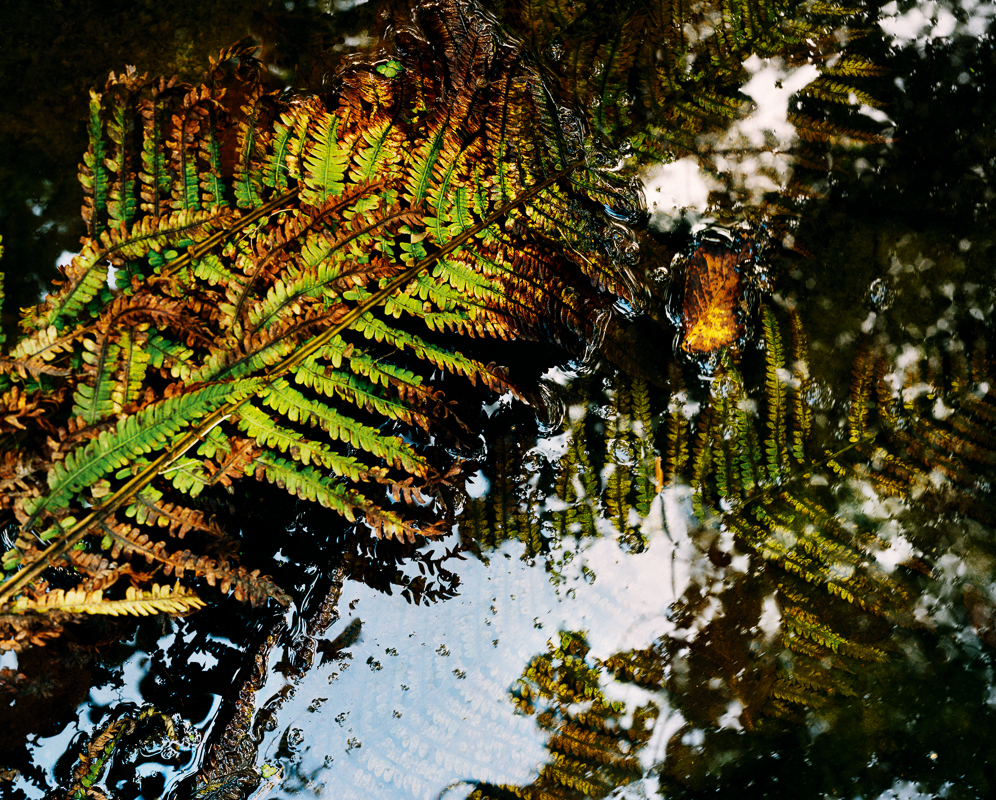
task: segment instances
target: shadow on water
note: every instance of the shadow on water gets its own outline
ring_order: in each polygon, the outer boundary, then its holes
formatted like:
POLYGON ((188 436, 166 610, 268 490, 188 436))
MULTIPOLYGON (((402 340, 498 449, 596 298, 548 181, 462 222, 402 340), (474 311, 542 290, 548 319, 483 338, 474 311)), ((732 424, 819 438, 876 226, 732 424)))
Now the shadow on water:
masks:
MULTIPOLYGON (((764 298, 737 306, 734 357, 670 352, 679 335, 638 319, 627 332, 639 352, 623 366, 580 358, 543 374, 550 410, 543 421, 509 398, 479 398, 484 449, 450 537, 413 545, 375 539, 333 515, 256 487, 219 499, 218 509, 241 534, 247 563, 265 563, 294 600, 288 614, 256 615, 227 600, 186 619, 147 619, 122 638, 122 623, 95 624, 82 641, 20 657, 16 670, 51 674, 15 703, 18 728, 6 724, 0 744, 6 798, 54 797, 80 772, 112 797, 633 797, 996 797, 993 650, 996 645, 996 554, 991 507, 996 415, 990 396, 993 303, 992 106, 985 102, 994 67, 991 40, 978 33, 896 46, 885 38, 865 45, 887 72, 874 88, 895 128, 891 141, 840 153, 821 198, 806 201, 792 250, 767 251, 752 290, 764 298)), ((51 24, 28 22, 4 74, 4 93, 20 102, 1 134, 5 267, 52 262, 79 237, 71 178, 80 148, 85 91, 36 55, 51 24), (36 104, 30 81, 59 88, 55 98, 36 104), (10 153, 38 153, 28 174, 10 153), (75 133, 54 125, 59 117, 77 118, 75 133)), ((133 13, 153 55, 116 43, 87 50, 124 52, 150 71, 184 71, 252 26, 294 33, 302 18, 266 7, 229 23, 198 25, 212 40, 163 21, 162 10, 133 13)), ((680 225, 659 226, 647 247, 688 256, 704 241, 688 211, 680 225)), ((668 273, 658 320, 687 321, 691 286, 668 273)), ((331 67, 314 54, 293 65, 274 55, 277 67, 315 77, 331 67)), ((47 274, 22 273, 21 305, 47 274)), ((66 33, 61 70, 72 70, 76 38, 66 33)), ((326 53, 324 41, 292 52, 326 53)), ((729 272, 748 283, 744 261, 729 272)), ((91 74, 122 65, 117 56, 91 74)))

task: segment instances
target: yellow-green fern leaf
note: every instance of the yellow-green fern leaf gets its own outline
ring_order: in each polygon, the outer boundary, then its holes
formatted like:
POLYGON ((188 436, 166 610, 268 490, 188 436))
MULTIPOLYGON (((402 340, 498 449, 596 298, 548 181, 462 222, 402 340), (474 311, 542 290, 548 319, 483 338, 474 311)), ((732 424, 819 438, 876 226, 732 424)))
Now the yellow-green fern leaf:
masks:
POLYGON ((787 396, 785 360, 781 333, 773 312, 765 305, 762 320, 765 337, 765 380, 767 412, 767 437, 764 444, 767 460, 767 465, 770 477, 776 480, 781 477, 786 464, 787 448, 787 396))
POLYGON ((205 603, 194 592, 178 584, 172 587, 153 584, 147 592, 131 587, 127 588, 125 599, 105 599, 102 591, 69 590, 55 589, 36 599, 20 597, 11 604, 11 612, 15 614, 64 612, 74 614, 122 616, 127 615, 147 616, 158 614, 185 614, 203 607, 205 603))

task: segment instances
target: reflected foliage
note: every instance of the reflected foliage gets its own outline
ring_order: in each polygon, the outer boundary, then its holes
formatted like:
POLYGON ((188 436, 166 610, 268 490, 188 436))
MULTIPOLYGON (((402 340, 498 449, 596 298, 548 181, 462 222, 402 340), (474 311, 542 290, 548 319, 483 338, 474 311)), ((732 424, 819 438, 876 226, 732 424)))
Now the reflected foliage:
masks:
MULTIPOLYGON (((602 136, 629 139, 640 153, 655 160, 672 157, 676 151, 699 152, 702 134, 719 130, 744 113, 749 102, 740 91, 747 78, 744 63, 751 55, 819 65, 820 76, 804 90, 807 96, 844 105, 878 102, 863 89, 860 79, 881 74, 883 69, 865 56, 854 54, 838 59, 831 56, 839 47, 839 38, 850 27, 858 31, 866 24, 859 9, 840 3, 822 3, 817 7, 752 0, 692 5, 655 0, 651 2, 624 2, 609 8, 596 3, 562 3, 555 0, 507 0, 502 4, 505 17, 558 77, 565 96, 572 98, 576 107, 585 109, 589 125, 602 136)), ((839 133, 824 119, 799 111, 794 119, 808 141, 824 141, 839 133)))
POLYGON ((644 379, 619 376, 604 388, 605 406, 598 405, 602 391, 595 379, 578 381, 572 388, 571 401, 561 434, 550 442, 559 451, 555 459, 532 448, 525 422, 503 437, 495 439, 493 455, 484 474, 490 485, 488 497, 469 500, 458 518, 459 529, 467 546, 487 552, 508 540, 518 540, 526 544, 526 557, 544 557, 573 539, 590 539, 611 531, 623 537, 629 548, 643 549, 640 527, 661 484, 661 463, 653 448, 654 419, 651 414, 651 387, 644 379))
POLYGON ((137 785, 128 786, 129 781, 118 782, 114 779, 124 773, 133 772, 136 756, 159 750, 165 758, 191 743, 181 741, 184 735, 173 718, 150 707, 136 712, 125 714, 103 725, 83 747, 73 768, 72 779, 64 796, 70 800, 103 800, 115 796, 115 792, 139 789, 137 785), (133 769, 128 770, 126 764, 133 769))
MULTIPOLYGON (((670 697, 688 722, 671 740, 668 768, 680 783, 693 779, 702 762, 686 745, 695 729, 785 730, 777 720, 838 719, 903 668, 894 662, 901 648, 909 652, 912 633, 935 625, 928 609, 954 540, 940 531, 947 523, 975 529, 978 545, 954 544, 974 559, 991 559, 992 469, 996 452, 992 367, 984 338, 915 357, 871 336, 857 346, 846 421, 836 426, 817 405, 806 333, 795 312, 762 308, 763 339, 752 351, 725 351, 705 385, 673 365, 667 393, 650 392, 643 380, 618 374, 601 386, 591 378, 576 380, 562 433, 529 444, 519 432, 496 453, 495 493, 471 502, 461 516, 461 533, 490 549, 511 538, 525 542, 525 557, 542 560, 557 583, 566 564, 580 558, 582 575, 598 580, 598 564, 585 562, 585 540, 607 535, 632 552, 666 526, 657 544, 680 551, 681 529, 687 526, 704 565, 670 606, 671 631, 645 650, 617 653, 600 665, 606 675, 670 697), (686 502, 687 520, 667 512, 686 502), (602 436, 588 436, 592 424, 602 436)), ((963 578, 955 584, 979 639, 991 640, 993 602, 963 578)), ((561 759, 551 736, 552 765, 561 759)), ((976 580, 990 578, 984 565, 976 580)))
POLYGON ((548 743, 552 759, 540 768, 539 778, 526 787, 479 785, 469 796, 475 800, 515 797, 529 799, 583 797, 600 798, 642 776, 642 769, 636 754, 649 740, 657 710, 651 703, 634 710, 607 698, 601 688, 603 666, 592 662, 584 636, 577 632, 560 632, 559 641, 550 643, 550 651, 532 659, 511 693, 520 713, 536 716, 537 725, 550 733, 548 743))

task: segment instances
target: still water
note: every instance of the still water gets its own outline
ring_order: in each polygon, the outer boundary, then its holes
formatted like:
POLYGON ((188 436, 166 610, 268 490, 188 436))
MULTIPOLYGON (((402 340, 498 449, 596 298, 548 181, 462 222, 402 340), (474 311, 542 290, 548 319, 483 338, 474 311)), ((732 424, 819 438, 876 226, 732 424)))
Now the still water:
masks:
MULTIPOLYGON (((88 666, 76 698, 44 716, 4 774, 3 797, 44 798, 69 784, 78 752, 110 720, 152 708, 175 723, 171 732, 151 715, 113 757, 99 784, 112 797, 398 798, 601 797, 986 798, 996 796, 996 675, 996 558, 990 509, 993 451, 987 377, 972 366, 980 343, 993 341, 993 107, 992 5, 894 2, 875 9, 884 105, 859 109, 890 137, 846 156, 793 230, 800 248, 754 276, 755 301, 736 369, 716 358, 681 357, 679 376, 634 375, 592 357, 548 366, 543 421, 506 396, 487 408, 488 450, 453 533, 416 551, 390 551, 382 575, 369 549, 329 557, 333 568, 297 575, 299 603, 284 618, 246 619, 234 603, 186 620, 144 622, 132 640, 88 666), (917 462, 916 489, 889 492, 891 449, 860 450, 864 429, 852 409, 885 403, 859 391, 863 352, 880 353, 866 380, 898 407, 929 409, 930 420, 965 434, 980 450, 968 479, 941 444, 917 462), (792 473, 791 503, 763 488, 736 496, 730 485, 755 421, 763 452, 765 397, 763 376, 775 329, 784 338, 785 356, 770 365, 810 420, 807 469, 792 473), (713 498, 694 480, 674 478, 684 428, 688 463, 712 478, 713 498), (250 723, 229 726, 237 693, 241 688, 250 723), (810 586, 833 585, 843 605, 830 606, 810 586), (222 740, 229 742, 227 766, 208 763, 222 740), (734 518, 774 532, 758 540, 734 518), (770 515, 737 516, 739 501, 770 515), (702 415, 708 408, 718 422, 710 439, 702 415), (802 347, 794 319, 801 320, 808 342, 802 347)), ((711 196, 730 189, 743 201, 792 182, 791 161, 757 149, 772 136, 791 140, 790 97, 815 77, 811 69, 753 58, 745 88, 758 110, 708 143, 710 171, 690 156, 640 172, 655 236, 697 235, 713 224, 711 196)), ((315 518, 285 513, 286 539, 333 539, 315 518)), ((677 331, 665 326, 640 342, 642 351, 669 353, 681 344, 677 331)), ((45 199, 34 198, 42 239, 66 220, 45 219, 45 199)), ((290 546, 274 560, 294 566, 290 546)), ((915 428, 901 422, 892 444, 915 428)))

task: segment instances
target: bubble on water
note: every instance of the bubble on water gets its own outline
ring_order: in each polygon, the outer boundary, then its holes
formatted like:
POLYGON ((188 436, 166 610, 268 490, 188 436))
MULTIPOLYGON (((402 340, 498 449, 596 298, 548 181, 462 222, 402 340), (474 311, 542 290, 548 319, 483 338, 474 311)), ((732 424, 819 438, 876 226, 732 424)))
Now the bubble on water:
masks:
POLYGON ((872 307, 879 311, 884 311, 891 307, 895 299, 895 290, 887 281, 882 278, 877 278, 869 285, 869 301, 872 307))

